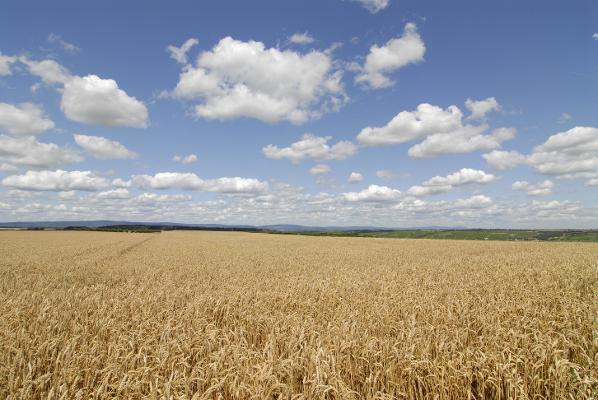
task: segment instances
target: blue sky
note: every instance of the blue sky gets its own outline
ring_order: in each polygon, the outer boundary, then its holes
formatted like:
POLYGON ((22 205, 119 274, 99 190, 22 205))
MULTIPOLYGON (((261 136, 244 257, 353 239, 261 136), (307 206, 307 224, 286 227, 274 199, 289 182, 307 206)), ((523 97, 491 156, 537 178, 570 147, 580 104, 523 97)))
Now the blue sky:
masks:
POLYGON ((0 17, 0 220, 114 219, 208 223, 289 223, 331 225, 519 227, 598 227, 598 3, 590 1, 465 1, 329 0, 323 1, 115 2, 97 3, 8 1, 0 17))

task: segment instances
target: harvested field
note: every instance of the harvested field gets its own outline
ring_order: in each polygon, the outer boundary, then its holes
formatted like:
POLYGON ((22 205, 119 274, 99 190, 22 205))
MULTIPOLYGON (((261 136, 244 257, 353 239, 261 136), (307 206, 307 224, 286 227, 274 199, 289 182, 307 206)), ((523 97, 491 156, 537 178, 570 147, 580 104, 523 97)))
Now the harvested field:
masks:
POLYGON ((161 398, 190 399, 598 399, 598 244, 318 237, 217 232, 187 232, 139 233, 2 231, 0 235, 0 398, 17 399, 161 398))

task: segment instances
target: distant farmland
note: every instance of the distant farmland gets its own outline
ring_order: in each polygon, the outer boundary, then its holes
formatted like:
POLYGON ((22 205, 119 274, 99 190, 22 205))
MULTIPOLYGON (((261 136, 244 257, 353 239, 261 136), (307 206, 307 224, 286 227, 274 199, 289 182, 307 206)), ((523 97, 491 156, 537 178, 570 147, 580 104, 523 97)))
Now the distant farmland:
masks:
POLYGON ((425 240, 390 240, 356 237, 323 237, 233 232, 174 231, 131 234, 114 232, 44 231, 0 231, 0 398, 19 399, 133 398, 238 399, 598 399, 598 244, 592 243, 425 240))

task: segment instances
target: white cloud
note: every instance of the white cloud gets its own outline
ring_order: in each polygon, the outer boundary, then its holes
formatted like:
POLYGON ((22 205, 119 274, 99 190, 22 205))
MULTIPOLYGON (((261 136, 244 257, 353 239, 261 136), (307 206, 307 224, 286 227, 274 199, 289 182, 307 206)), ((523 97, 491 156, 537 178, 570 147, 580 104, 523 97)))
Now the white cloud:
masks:
POLYGON ((444 110, 440 107, 425 103, 419 105, 415 111, 402 111, 383 127, 366 127, 358 134, 357 139, 361 144, 368 145, 384 145, 399 144, 422 138, 433 134, 442 133, 453 132, 463 127, 461 122, 463 115, 457 106, 451 106, 444 110))
POLYGON ((482 134, 486 127, 485 126, 473 127, 468 125, 459 130, 454 132, 448 133, 435 134, 427 137, 424 141, 411 147, 408 152, 409 156, 416 158, 430 158, 441 155, 455 153, 464 153, 495 148, 499 147, 503 141, 510 140, 516 136, 516 130, 513 128, 500 128, 492 130, 489 134, 482 134))
POLYGON ((519 190, 527 192, 528 195, 535 196, 539 196, 548 195, 552 193, 552 189, 554 185, 552 181, 548 180, 544 181, 534 185, 526 181, 517 181, 512 184, 512 190, 519 190))
POLYGON ((418 197, 447 192, 453 189, 453 187, 471 184, 482 184, 489 183, 495 180, 496 177, 481 170, 476 170, 468 168, 463 168, 461 170, 446 176, 436 176, 424 182, 420 185, 413 186, 406 192, 409 195, 418 197))
POLYGON ((343 193, 342 195, 344 199, 350 202, 390 202, 397 201, 401 198, 401 193, 399 190, 390 188, 385 186, 371 185, 365 189, 359 192, 353 192, 343 193))
POLYGON ((191 48, 199 43, 198 39, 194 38, 188 38, 179 48, 173 45, 169 45, 166 50, 170 53, 170 57, 177 61, 178 63, 183 64, 187 64, 187 53, 191 48))
POLYGON ((594 177, 598 176, 598 129, 591 127, 576 127, 564 132, 558 133, 549 137, 549 139, 543 144, 534 148, 533 152, 527 158, 528 162, 533 166, 535 170, 544 175, 552 175, 564 178, 572 178, 589 176, 594 177))
POLYGON ((148 111, 144 104, 121 89, 113 79, 103 79, 95 75, 79 76, 72 75, 68 70, 53 60, 34 61, 21 56, 20 61, 27 66, 30 73, 39 77, 47 84, 63 84, 61 103, 60 107, 68 119, 78 122, 111 127, 121 126, 141 128, 148 126, 148 111))
POLYGON ((372 13, 376 13, 386 8, 389 4, 389 0, 351 0, 359 3, 365 8, 372 13))
POLYGON ((137 157, 136 153, 128 149, 119 142, 110 140, 106 138, 98 136, 90 136, 78 134, 74 135, 75 142, 87 152, 96 158, 101 159, 132 159, 137 157))
MULTIPOLYGON (((17 170, 19 169, 15 166, 7 163, 2 162, 4 163, 0 163, 0 172, 12 172, 17 170)), ((0 141, 1 143, 2 139, 0 136, 0 141)), ((2 159, 2 157, 0 154, 0 159, 2 159)), ((0 152, 1 154, 1 150, 0 152)))
POLYGON ((460 109, 453 105, 444 110, 440 107, 424 103, 419 105, 415 111, 403 111, 398 114, 386 125, 382 127, 366 127, 358 134, 357 139, 362 145, 388 145, 399 144, 424 138, 422 142, 411 147, 407 153, 414 158, 428 158, 445 154, 470 152, 482 149, 492 149, 500 146, 501 142, 512 139, 516 133, 513 128, 498 128, 487 134, 483 134, 490 128, 486 124, 478 125, 463 124, 463 115, 460 109))
POLYGON ((178 194, 163 194, 159 195, 155 193, 144 193, 134 198, 134 202, 142 203, 146 204, 157 203, 176 203, 187 202, 192 200, 192 196, 188 195, 178 194))
POLYGON ((331 170, 329 166, 325 164, 318 164, 309 169, 310 174, 315 175, 325 174, 329 172, 331 170))
POLYGON ((499 111, 501 108, 497 100, 493 97, 490 97, 483 100, 476 101, 469 99, 466 100, 465 105, 468 110, 470 110, 471 114, 467 119, 480 120, 485 118, 486 114, 492 111, 499 111))
POLYGON ((414 185, 407 190, 407 194, 411 196, 420 197, 436 194, 445 193, 449 191, 453 188, 451 185, 447 185, 439 186, 438 185, 432 186, 428 186, 414 185))
POLYGON ((51 129, 55 126, 53 121, 45 117, 42 106, 31 103, 22 103, 17 106, 6 103, 0 103, 0 130, 3 130, 12 135, 30 135, 37 134, 46 130, 51 129))
POLYGON ((0 52, 0 76, 1 76, 12 75, 11 66, 17 59, 17 57, 4 55, 0 52))
POLYGON ((267 48, 262 42, 252 41, 244 42, 226 36, 212 50, 201 52, 195 66, 186 66, 174 91, 174 96, 190 99, 200 99, 201 103, 195 106, 195 114, 201 118, 222 120, 243 117, 254 118, 265 122, 274 123, 284 120, 299 124, 318 117, 327 112, 338 110, 347 99, 341 82, 342 72, 333 70, 333 61, 327 52, 312 51, 303 54, 290 50, 282 51, 276 48, 267 48))
POLYGON ((199 159, 198 158, 196 154, 190 154, 186 156, 178 155, 173 156, 173 161, 179 162, 185 164, 190 164, 195 162, 199 159))
POLYGON ((526 157, 520 153, 516 151, 506 151, 494 150, 489 153, 483 154, 482 156, 487 162, 491 166, 499 170, 504 170, 513 168, 519 165, 526 164, 526 157))
POLYGON ((70 72, 64 67, 55 61, 50 59, 39 61, 30 60, 25 57, 19 57, 20 62, 26 65, 30 73, 41 78, 44 83, 51 84, 59 83, 62 84, 66 83, 72 76, 70 72))
POLYGON ((468 198, 463 198, 452 201, 427 202, 417 199, 405 199, 392 208, 398 212, 406 212, 419 218, 426 216, 429 221, 434 224, 438 224, 440 219, 454 224, 456 220, 469 219, 478 221, 486 215, 493 215, 497 212, 497 208, 490 197, 483 195, 475 195, 468 198))
POLYGON ((127 199, 131 197, 130 193, 127 189, 123 188, 114 189, 100 192, 99 192, 94 195, 94 198, 102 200, 108 200, 127 199))
POLYGON ((396 176, 394 172, 389 170, 379 170, 375 173, 377 177, 388 180, 392 179, 396 176))
POLYGON ((126 181, 121 178, 117 178, 112 180, 112 185, 118 188, 129 188, 132 186, 132 182, 130 180, 126 181))
POLYGON ((270 144, 262 149, 263 154, 268 158, 280 160, 286 158, 294 163, 297 163, 305 159, 324 160, 342 160, 353 156, 357 151, 357 146, 349 141, 340 141, 331 146, 326 143, 332 138, 329 136, 325 137, 321 137, 310 134, 304 134, 300 140, 292 144, 288 147, 280 148, 274 145, 270 144))
POLYGON ((71 43, 70 43, 66 41, 60 36, 54 33, 50 33, 47 39, 50 43, 58 44, 62 49, 69 53, 74 53, 80 51, 80 48, 71 43))
POLYGON ((350 183, 358 183, 362 181, 363 179, 363 177, 361 173, 353 172, 352 171, 348 179, 349 184, 350 183))
POLYGON ((229 177, 223 177, 204 181, 204 188, 203 190, 211 192, 228 193, 230 194, 239 193, 258 194, 267 190, 268 186, 266 182, 262 182, 256 179, 251 178, 229 177))
POLYGON ((296 44, 302 44, 300 45, 309 44, 315 42, 315 39, 309 33, 305 32, 303 33, 296 33, 289 37, 289 42, 296 44))
POLYGON ((82 161, 83 159, 79 154, 69 149, 62 148, 53 143, 43 143, 39 142, 33 137, 12 137, 5 135, 0 135, 0 162, 13 166, 22 166, 34 168, 49 168, 82 161))
POLYGON ((127 187, 148 188, 161 190, 172 189, 226 193, 245 193, 252 194, 264 192, 268 189, 268 184, 252 178, 228 177, 205 180, 193 173, 162 172, 154 175, 133 175, 130 181, 127 182, 120 179, 113 181, 114 186, 127 187))
POLYGON ((598 33, 594 33, 592 36, 593 39, 598 41, 598 33))
POLYGON ((22 190, 47 191, 68 191, 72 190, 91 191, 101 190, 109 186, 108 181, 104 178, 96 176, 90 171, 66 171, 62 170, 50 171, 28 171, 23 175, 12 175, 7 177, 2 180, 2 184, 5 186, 22 190))
POLYGON ((598 128, 588 127, 575 127, 566 131, 550 136, 546 142, 534 148, 531 154, 525 156, 515 151, 505 152, 493 152, 483 155, 489 164, 501 169, 505 169, 522 164, 530 165, 541 174, 566 179, 587 178, 591 179, 598 177, 598 128))
POLYGON ((483 195, 475 195, 465 199, 457 199, 454 204, 454 208, 467 209, 475 209, 486 208, 492 204, 493 202, 491 198, 487 196, 483 195))
POLYGON ((69 201, 76 200, 77 198, 77 192, 72 190, 70 191, 63 191, 58 193, 57 196, 61 201, 69 201))
POLYGON ((165 189, 173 189, 171 188, 186 190, 203 190, 204 181, 195 174, 191 173, 161 172, 163 173, 158 173, 153 176, 149 175, 132 175, 130 183, 127 185, 142 188, 147 188, 164 190, 165 189))
POLYGON ((474 183, 488 183, 494 181, 496 177, 481 170, 476 170, 468 168, 462 168, 461 170, 443 177, 441 176, 436 176, 424 182, 423 185, 428 186, 440 186, 447 185, 456 186, 474 183))
POLYGON ((358 67, 359 73, 355 78, 356 82, 365 84, 371 88, 377 89, 392 86, 395 82, 387 76, 390 73, 410 64, 417 63, 423 61, 426 48, 417 30, 417 26, 413 23, 407 23, 405 27, 403 35, 397 38, 392 39, 382 46, 373 45, 367 55, 365 63, 362 67, 358 67))
POLYGON ((111 127, 123 126, 141 128, 146 127, 148 123, 148 111, 144 104, 120 89, 115 81, 111 79, 102 79, 95 75, 89 75, 84 77, 73 77, 65 83, 61 104, 61 109, 69 119, 79 122, 111 127))

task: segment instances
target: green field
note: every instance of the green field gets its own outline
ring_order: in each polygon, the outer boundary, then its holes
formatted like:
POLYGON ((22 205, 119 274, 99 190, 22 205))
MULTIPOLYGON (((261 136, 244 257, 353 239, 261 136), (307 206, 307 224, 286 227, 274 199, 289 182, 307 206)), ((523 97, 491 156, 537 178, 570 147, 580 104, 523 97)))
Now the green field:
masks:
POLYGON ((383 230, 379 231, 345 231, 329 232, 302 232, 302 234, 332 236, 370 237, 387 238, 408 238, 443 239, 466 240, 503 240, 514 241, 518 240, 533 241, 569 241, 592 242, 598 242, 598 231, 594 230, 383 230))

